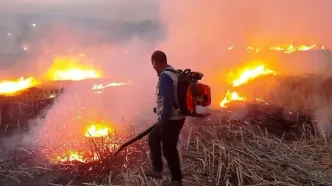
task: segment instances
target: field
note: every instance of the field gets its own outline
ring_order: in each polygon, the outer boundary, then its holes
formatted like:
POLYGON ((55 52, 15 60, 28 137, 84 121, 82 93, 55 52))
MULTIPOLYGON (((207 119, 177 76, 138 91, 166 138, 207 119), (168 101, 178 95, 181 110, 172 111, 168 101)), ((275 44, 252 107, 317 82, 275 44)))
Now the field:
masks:
MULTIPOLYGON (((332 181, 332 149, 329 134, 330 121, 329 116, 329 98, 332 93, 328 85, 332 84, 332 80, 312 76, 298 77, 281 77, 277 76, 270 79, 257 79, 246 86, 245 90, 258 89, 266 81, 275 83, 265 91, 261 88, 253 94, 258 94, 265 101, 255 101, 233 102, 226 108, 219 110, 214 110, 211 117, 204 119, 188 119, 180 137, 179 148, 185 185, 315 185, 331 185, 332 181)), ((11 151, 11 155, 6 158, 0 159, 0 185, 130 185, 159 185, 162 181, 144 177, 142 171, 149 166, 148 150, 144 139, 136 143, 118 156, 105 156, 102 162, 83 163, 75 162, 70 165, 52 164, 35 155, 33 148, 29 149, 17 147, 11 151)), ((165 171, 166 179, 170 178, 166 167, 165 171)), ((132 131, 127 136, 135 135, 132 131)))

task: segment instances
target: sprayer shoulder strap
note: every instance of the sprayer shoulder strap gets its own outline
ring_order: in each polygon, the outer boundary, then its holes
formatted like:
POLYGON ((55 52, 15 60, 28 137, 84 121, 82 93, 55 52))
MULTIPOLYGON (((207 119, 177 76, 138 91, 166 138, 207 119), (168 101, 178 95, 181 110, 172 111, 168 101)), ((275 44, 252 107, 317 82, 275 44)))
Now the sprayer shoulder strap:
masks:
MULTIPOLYGON (((173 103, 173 107, 176 109, 180 109, 180 108, 177 102, 175 100, 173 103)), ((177 73, 179 72, 173 69, 166 69, 162 71, 167 71, 175 73, 177 73)))
POLYGON ((162 71, 169 71, 174 73, 178 73, 179 72, 173 69, 166 69, 162 71))

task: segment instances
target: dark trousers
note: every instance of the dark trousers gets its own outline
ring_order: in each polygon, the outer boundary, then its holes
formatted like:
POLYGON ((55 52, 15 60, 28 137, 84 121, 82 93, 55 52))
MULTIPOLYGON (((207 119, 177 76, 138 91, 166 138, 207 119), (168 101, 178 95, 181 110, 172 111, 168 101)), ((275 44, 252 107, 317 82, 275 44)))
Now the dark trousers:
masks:
POLYGON ((154 171, 162 171, 163 167, 162 156, 162 152, 166 160, 173 180, 180 181, 182 180, 182 175, 181 171, 177 146, 178 141, 180 132, 184 124, 185 118, 180 120, 169 120, 165 123, 155 125, 157 126, 151 132, 148 137, 148 141, 151 154, 152 163, 154 171))

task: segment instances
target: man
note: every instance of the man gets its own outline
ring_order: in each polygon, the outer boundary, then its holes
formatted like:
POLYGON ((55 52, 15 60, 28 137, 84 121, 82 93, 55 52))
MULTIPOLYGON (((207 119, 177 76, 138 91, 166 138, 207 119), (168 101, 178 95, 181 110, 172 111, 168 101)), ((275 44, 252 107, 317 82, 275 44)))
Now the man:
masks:
POLYGON ((163 164, 162 157, 162 152, 167 162, 172 178, 171 182, 163 185, 165 186, 182 186, 182 176, 179 159, 177 148, 177 144, 180 132, 185 122, 185 116, 181 115, 178 109, 174 108, 174 104, 177 104, 177 89, 178 75, 173 72, 165 70, 168 69, 176 70, 167 63, 167 57, 165 53, 161 51, 156 51, 151 55, 151 60, 153 67, 157 73, 159 78, 156 93, 157 98, 155 111, 158 117, 158 120, 156 126, 148 137, 148 141, 151 154, 152 166, 151 170, 145 172, 146 176, 162 179, 163 164), (162 150, 161 147, 161 142, 162 144, 162 150))

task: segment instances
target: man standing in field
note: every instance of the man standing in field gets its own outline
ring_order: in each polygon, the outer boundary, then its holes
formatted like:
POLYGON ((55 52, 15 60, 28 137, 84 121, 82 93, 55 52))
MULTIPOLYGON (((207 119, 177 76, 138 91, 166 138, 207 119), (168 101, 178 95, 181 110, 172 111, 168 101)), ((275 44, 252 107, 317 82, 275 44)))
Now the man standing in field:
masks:
POLYGON ((171 182, 163 185, 166 186, 182 186, 182 176, 179 159, 177 147, 180 132, 185 122, 185 116, 181 115, 178 109, 173 106, 177 103, 177 91, 178 75, 173 72, 175 69, 167 63, 167 57, 165 53, 161 51, 156 51, 152 54, 151 59, 152 65, 157 73, 159 78, 156 91, 157 98, 155 111, 158 117, 158 120, 156 126, 148 137, 148 141, 151 154, 152 164, 151 170, 146 171, 145 174, 147 176, 161 179, 163 169, 162 152, 166 160, 172 177, 171 182))

